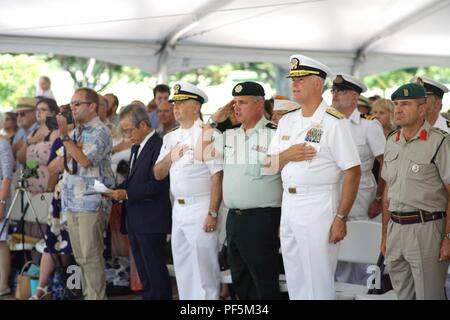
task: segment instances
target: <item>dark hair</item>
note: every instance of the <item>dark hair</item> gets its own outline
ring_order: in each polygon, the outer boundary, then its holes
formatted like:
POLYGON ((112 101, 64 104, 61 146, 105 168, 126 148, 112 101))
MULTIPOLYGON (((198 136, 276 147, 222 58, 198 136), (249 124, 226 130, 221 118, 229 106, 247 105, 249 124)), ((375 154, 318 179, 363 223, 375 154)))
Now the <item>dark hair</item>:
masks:
POLYGON ((51 113, 52 112, 55 115, 59 113, 59 111, 60 111, 56 101, 54 99, 48 98, 44 98, 37 101, 36 106, 41 103, 45 103, 49 108, 51 113))
POLYGON ((118 107, 119 103, 118 97, 115 95, 111 93, 107 93, 109 94, 104 94, 106 95, 104 96, 109 95, 113 97, 113 101, 115 102, 113 102, 116 107, 118 107))
POLYGON ((5 115, 6 116, 10 117, 14 124, 14 129, 16 132, 19 128, 17 124, 17 114, 13 112, 6 112, 5 115))
POLYGON ((153 94, 155 98, 157 92, 163 92, 161 93, 167 92, 170 96, 170 90, 169 86, 168 86, 165 84, 158 84, 153 90, 153 94))
POLYGON ((86 99, 86 100, 96 104, 96 112, 98 112, 99 104, 99 98, 97 92, 90 88, 83 87, 75 90, 75 94, 76 93, 81 91, 85 93, 86 99))

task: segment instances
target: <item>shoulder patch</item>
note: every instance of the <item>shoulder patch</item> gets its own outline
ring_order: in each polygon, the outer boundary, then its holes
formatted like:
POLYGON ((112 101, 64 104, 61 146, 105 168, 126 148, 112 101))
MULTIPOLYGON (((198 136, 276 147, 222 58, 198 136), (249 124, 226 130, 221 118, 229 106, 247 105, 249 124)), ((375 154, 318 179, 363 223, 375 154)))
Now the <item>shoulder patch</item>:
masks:
POLYGON ((300 108, 296 108, 292 110, 286 112, 282 115, 286 115, 286 114, 294 112, 301 109, 301 106, 300 108))
POLYGON ((277 129, 278 126, 274 123, 272 122, 270 122, 266 124, 265 127, 272 129, 277 129))
POLYGON ((393 135, 399 131, 401 129, 398 129, 391 131, 386 138, 386 141, 388 139, 393 135))
POLYGON ((366 114, 361 114, 361 118, 363 118, 367 120, 372 120, 376 119, 376 117, 372 115, 366 114))
POLYGON ((341 113, 335 109, 333 108, 328 108, 326 109, 326 113, 327 113, 334 117, 338 119, 343 119, 345 116, 341 113))
POLYGON ((447 136, 448 134, 447 132, 439 128, 435 127, 431 127, 431 131, 433 131, 440 134, 440 135, 447 136))

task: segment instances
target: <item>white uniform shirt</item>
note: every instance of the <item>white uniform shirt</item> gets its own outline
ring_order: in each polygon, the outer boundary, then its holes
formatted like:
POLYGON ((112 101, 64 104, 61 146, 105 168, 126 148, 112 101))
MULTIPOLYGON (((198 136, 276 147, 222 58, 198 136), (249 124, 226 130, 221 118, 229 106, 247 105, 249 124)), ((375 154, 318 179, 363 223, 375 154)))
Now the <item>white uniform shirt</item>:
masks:
POLYGON ((222 170, 222 165, 213 160, 204 162, 200 161, 194 159, 194 154, 193 150, 197 141, 201 134, 203 123, 198 119, 191 128, 187 129, 179 128, 166 134, 163 139, 163 144, 158 158, 157 163, 161 161, 172 149, 177 143, 189 145, 189 151, 182 156, 179 160, 172 163, 169 173, 170 175, 170 187, 172 195, 176 198, 185 197, 206 196, 210 194, 211 190, 211 176, 222 170))
POLYGON ((440 114, 439 115, 436 121, 436 122, 433 127, 434 127, 438 128, 448 133, 450 133, 450 129, 447 123, 450 121, 448 120, 440 114))
POLYGON ((361 117, 361 114, 356 108, 348 119, 351 133, 358 151, 361 163, 361 172, 362 174, 359 189, 373 187, 375 182, 372 176, 372 170, 375 158, 380 155, 383 155, 386 141, 381 124, 376 120, 368 120, 361 117))
POLYGON ((317 153, 312 160, 295 162, 289 162, 283 169, 281 173, 284 186, 316 185, 333 184, 339 183, 342 176, 342 171, 349 169, 360 164, 359 156, 355 145, 352 138, 348 123, 345 119, 339 119, 325 112, 329 107, 324 100, 322 102, 308 121, 303 116, 301 110, 288 113, 283 116, 278 124, 278 128, 271 142, 268 152, 269 155, 276 155, 293 145, 306 142, 316 149, 317 153))

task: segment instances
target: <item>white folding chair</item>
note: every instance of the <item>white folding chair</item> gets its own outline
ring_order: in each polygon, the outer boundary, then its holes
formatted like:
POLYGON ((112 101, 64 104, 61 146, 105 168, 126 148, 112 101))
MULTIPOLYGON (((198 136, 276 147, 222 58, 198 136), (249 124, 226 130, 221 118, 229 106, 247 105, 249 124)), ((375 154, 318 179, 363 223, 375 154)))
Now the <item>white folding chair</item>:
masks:
MULTIPOLYGON (((379 222, 367 221, 349 221, 347 224, 347 235, 341 243, 339 250, 338 261, 366 264, 376 264, 379 254, 381 238, 382 226, 379 222)), ((357 296, 364 298, 366 294, 370 300, 370 296, 374 296, 374 299, 379 298, 374 295, 367 295, 368 290, 367 286, 351 284, 347 283, 335 282, 336 295, 338 300, 351 300, 356 299, 357 296)))

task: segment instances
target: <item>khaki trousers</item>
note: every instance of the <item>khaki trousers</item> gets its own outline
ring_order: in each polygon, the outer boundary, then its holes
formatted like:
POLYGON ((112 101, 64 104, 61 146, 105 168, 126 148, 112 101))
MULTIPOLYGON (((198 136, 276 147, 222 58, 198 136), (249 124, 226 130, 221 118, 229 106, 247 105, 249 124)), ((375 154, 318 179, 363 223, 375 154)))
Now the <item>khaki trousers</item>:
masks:
POLYGON ((104 234, 108 220, 108 215, 101 211, 97 212, 80 212, 67 214, 67 223, 69 235, 75 259, 81 269, 82 279, 82 286, 83 294, 86 300, 102 300, 106 299, 106 294, 105 263, 103 255, 104 249, 104 234))
POLYGON ((394 290, 400 300, 446 300, 445 285, 449 261, 439 262, 439 255, 442 238, 445 232, 445 218, 437 220, 421 223, 405 225, 401 225, 390 221, 388 227, 387 236, 386 259, 386 264, 394 290))

